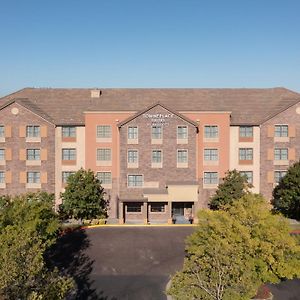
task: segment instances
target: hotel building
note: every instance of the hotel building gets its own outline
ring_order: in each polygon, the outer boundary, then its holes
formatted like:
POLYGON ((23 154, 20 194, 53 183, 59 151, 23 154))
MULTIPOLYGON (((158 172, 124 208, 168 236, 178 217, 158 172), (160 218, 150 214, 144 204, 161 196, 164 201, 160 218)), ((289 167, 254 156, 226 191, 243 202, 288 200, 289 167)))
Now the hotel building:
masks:
POLYGON ((236 169, 246 176, 253 186, 253 192, 262 193, 267 199, 271 198, 272 190, 286 171, 300 157, 300 94, 283 88, 259 89, 52 89, 26 88, 0 99, 0 194, 15 194, 40 190, 55 193, 57 206, 61 203, 60 193, 64 190, 68 176, 81 168, 93 170, 101 181, 109 199, 109 221, 114 222, 141 222, 145 223, 170 222, 175 218, 180 222, 196 216, 196 211, 207 206, 209 199, 228 170, 236 169))

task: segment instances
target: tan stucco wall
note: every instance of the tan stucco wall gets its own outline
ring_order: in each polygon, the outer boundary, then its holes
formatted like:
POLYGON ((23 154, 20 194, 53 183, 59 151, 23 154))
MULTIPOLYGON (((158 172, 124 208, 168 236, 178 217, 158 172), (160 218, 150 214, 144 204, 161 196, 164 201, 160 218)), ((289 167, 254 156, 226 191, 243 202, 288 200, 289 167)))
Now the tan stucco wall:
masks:
POLYGON ((168 194, 153 194, 149 193, 149 194, 144 193, 144 197, 148 198, 149 203, 150 202, 198 202, 198 185, 169 185, 168 188, 168 194))
POLYGON ((55 170, 55 183, 56 181, 55 190, 56 206, 61 203, 60 194, 64 189, 62 185, 62 172, 65 171, 75 171, 75 172, 81 168, 85 168, 85 127, 76 127, 76 142, 62 142, 62 127, 58 126, 55 130, 55 170), (76 165, 62 165, 62 148, 76 148, 76 165))
POLYGON ((252 192, 256 193, 260 193, 260 130, 259 126, 253 126, 253 142, 239 142, 239 126, 231 126, 230 129, 230 170, 236 169, 239 171, 253 171, 253 185, 252 192), (249 165, 243 165, 239 164, 239 148, 253 148, 253 164, 249 165))

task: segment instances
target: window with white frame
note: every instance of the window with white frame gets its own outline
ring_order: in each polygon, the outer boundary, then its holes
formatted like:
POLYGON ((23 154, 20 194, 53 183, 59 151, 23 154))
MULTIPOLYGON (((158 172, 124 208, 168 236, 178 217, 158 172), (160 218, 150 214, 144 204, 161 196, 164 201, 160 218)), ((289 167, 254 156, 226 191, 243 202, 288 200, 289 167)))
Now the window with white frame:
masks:
POLYGON ((204 160, 207 161, 217 161, 218 159, 218 149, 204 149, 204 160))
POLYGON ((128 175, 128 187, 142 187, 143 185, 143 175, 128 175))
POLYGON ((253 182, 253 171, 240 171, 240 173, 239 171, 240 175, 246 178, 248 183, 252 184, 253 182))
POLYGON ((275 137, 288 137, 288 125, 275 125, 275 137))
POLYGON ((188 137, 188 127, 184 125, 179 125, 177 128, 177 139, 187 139, 188 137))
POLYGON ((76 127, 74 126, 63 126, 62 129, 62 137, 76 137, 76 127))
POLYGON ((40 183, 40 172, 39 172, 33 171, 35 172, 27 172, 27 183, 40 183))
POLYGON ((5 172, 4 171, 0 171, 0 183, 5 183, 5 172))
POLYGON ((253 149, 251 148, 240 148, 239 151, 239 160, 253 160, 253 149))
POLYGON ((76 149, 70 148, 66 148, 68 149, 62 149, 62 160, 76 160, 76 149))
POLYGON ((98 125, 97 128, 97 138, 111 138, 112 134, 111 126, 109 125, 98 125))
POLYGON ((251 126, 240 126, 239 129, 239 136, 242 137, 253 137, 253 127, 251 126))
POLYGON ((204 184, 218 184, 218 172, 204 172, 204 184))
POLYGON ((162 151, 160 150, 152 150, 152 163, 161 163, 162 161, 162 151))
POLYGON ((1 162, 3 160, 5 160, 5 149, 0 149, 0 158, 1 162))
POLYGON ((138 150, 128 150, 128 163, 138 163, 138 150))
POLYGON ((111 149, 109 148, 99 148, 101 149, 97 149, 97 161, 111 161, 112 157, 111 156, 111 149))
POLYGON ((26 127, 26 137, 40 137, 40 126, 36 125, 30 125, 26 127))
POLYGON ((112 183, 112 179, 111 172, 97 172, 97 177, 101 183, 102 184, 110 184, 112 183))
POLYGON ((151 128, 152 132, 151 132, 152 134, 152 139, 162 139, 162 126, 160 125, 152 125, 152 130, 151 128))
POLYGON ((129 126, 128 129, 128 139, 138 139, 138 127, 136 126, 129 126))
POLYGON ((27 149, 26 152, 26 159, 29 160, 40 160, 40 149, 27 149))
POLYGON ((282 170, 278 171, 274 171, 274 175, 275 183, 276 183, 278 184, 281 180, 287 173, 287 171, 283 171, 282 170))
POLYGON ((275 148, 274 151, 274 160, 288 160, 288 148, 275 148))
POLYGON ((5 129, 4 125, 0 125, 0 137, 5 137, 5 129))
POLYGON ((177 151, 177 163, 187 163, 188 161, 188 151, 184 149, 180 149, 178 150, 177 151))
POLYGON ((204 128, 204 134, 205 138, 218 138, 219 134, 218 126, 216 125, 206 125, 204 128))
POLYGON ((62 183, 67 183, 68 179, 70 176, 75 174, 75 172, 73 171, 63 171, 62 174, 62 183))

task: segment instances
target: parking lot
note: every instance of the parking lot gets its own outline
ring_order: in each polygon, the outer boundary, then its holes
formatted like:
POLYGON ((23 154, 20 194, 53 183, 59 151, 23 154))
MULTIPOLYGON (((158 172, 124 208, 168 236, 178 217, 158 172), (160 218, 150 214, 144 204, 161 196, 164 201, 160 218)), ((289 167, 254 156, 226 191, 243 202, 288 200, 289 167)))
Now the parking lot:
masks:
MULTIPOLYGON (((56 259, 67 272, 75 277, 78 287, 77 294, 71 299, 116 300, 153 300, 166 299, 165 288, 171 275, 182 267, 184 255, 184 239, 193 232, 194 227, 150 227, 102 227, 76 231, 62 238, 56 259)), ((275 296, 274 300, 295 300, 300 299, 300 280, 294 280, 270 287, 275 296)))

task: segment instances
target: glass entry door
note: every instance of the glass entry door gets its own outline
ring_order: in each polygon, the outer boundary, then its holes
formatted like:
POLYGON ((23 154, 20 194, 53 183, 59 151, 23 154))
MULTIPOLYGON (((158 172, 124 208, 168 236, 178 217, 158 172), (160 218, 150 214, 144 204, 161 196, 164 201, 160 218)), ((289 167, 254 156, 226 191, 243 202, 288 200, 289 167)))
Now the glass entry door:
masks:
POLYGON ((182 202, 173 202, 172 205, 172 216, 184 216, 184 203, 182 202))

